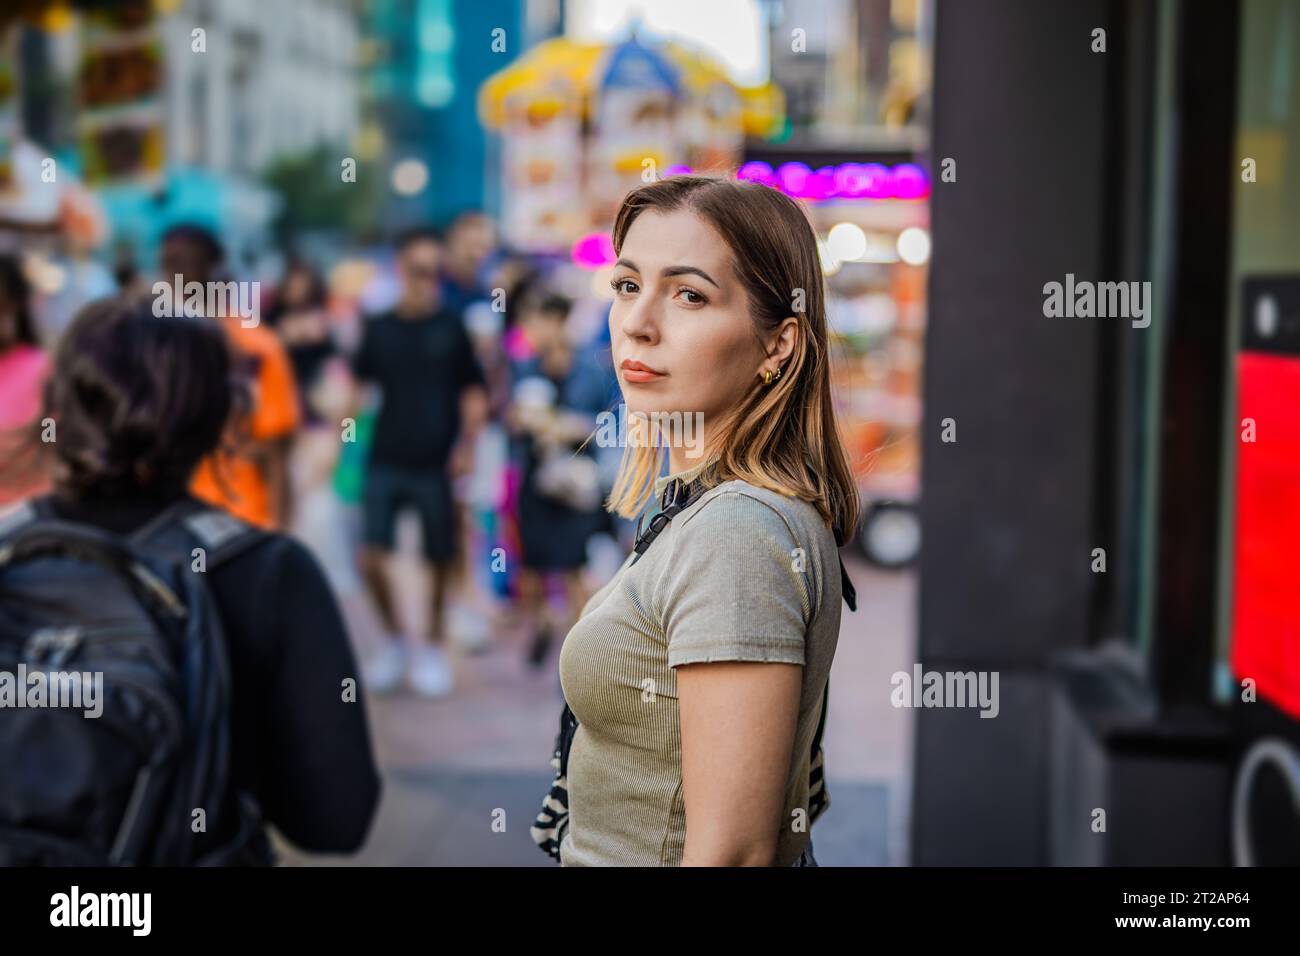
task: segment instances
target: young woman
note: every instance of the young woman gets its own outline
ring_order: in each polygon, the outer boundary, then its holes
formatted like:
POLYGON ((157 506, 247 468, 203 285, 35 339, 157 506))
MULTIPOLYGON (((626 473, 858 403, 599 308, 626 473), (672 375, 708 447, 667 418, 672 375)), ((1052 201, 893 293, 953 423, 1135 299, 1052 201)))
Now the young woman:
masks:
MULTIPOLYGON (((264 818, 303 850, 336 853, 357 851, 368 831, 380 790, 362 702, 340 703, 341 682, 358 674, 340 612, 315 560, 293 539, 270 532, 210 573, 210 586, 221 617, 229 655, 232 700, 231 771, 233 787, 254 796, 264 818)), ((232 361, 221 327, 203 319, 154 317, 150 304, 108 300, 86 306, 61 340, 48 386, 45 413, 57 423, 57 441, 51 444, 55 491, 46 501, 57 517, 127 535, 187 497, 187 485, 197 464, 218 446, 232 413, 232 361)))
POLYGON ((830 392, 823 280, 813 231, 796 202, 762 185, 681 175, 643 187, 626 197, 615 223, 614 301, 609 321, 614 362, 630 418, 671 424, 665 434, 670 475, 660 477, 663 450, 629 441, 609 506, 628 518, 692 485, 706 490, 681 511, 588 602, 561 650, 560 669, 566 701, 579 722, 568 757, 569 828, 559 848, 564 865, 812 865, 808 827, 811 753, 839 628, 842 587, 835 528, 848 534, 857 519, 857 490, 837 433, 830 392))

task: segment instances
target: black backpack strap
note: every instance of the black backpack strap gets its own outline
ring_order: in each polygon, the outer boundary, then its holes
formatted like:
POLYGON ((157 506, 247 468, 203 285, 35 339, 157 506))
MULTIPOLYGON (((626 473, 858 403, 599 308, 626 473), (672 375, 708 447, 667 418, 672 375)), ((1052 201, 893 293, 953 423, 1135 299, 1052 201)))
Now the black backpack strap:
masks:
POLYGON ((814 757, 821 746, 822 739, 826 722, 829 703, 829 678, 825 685, 823 695, 822 707, 818 725, 813 739, 811 751, 814 757))
POLYGON ((211 571, 266 539, 265 532, 219 509, 192 499, 183 499, 170 506, 131 535, 130 541, 137 547, 173 558, 188 557, 196 545, 205 552, 205 567, 211 571))
POLYGON ((645 516, 638 520, 634 548, 635 556, 632 563, 640 559, 658 536, 676 515, 688 508, 708 490, 700 481, 685 483, 678 479, 674 479, 665 486, 660 504, 661 510, 654 515, 646 528, 642 531, 642 524, 645 516))
POLYGON ((186 612, 185 606, 170 586, 140 560, 130 542, 116 535, 91 526, 59 520, 52 511, 41 502, 33 502, 28 519, 13 522, 0 531, 0 571, 12 565, 43 557, 66 556, 96 564, 122 577, 146 605, 171 617, 183 619, 186 612))
MULTIPOLYGON (((851 612, 857 612, 856 590, 846 570, 841 556, 839 562, 841 577, 842 595, 851 612)), ((842 530, 838 524, 833 524, 832 528, 837 548, 842 548, 845 543, 845 538, 842 530)))
POLYGON ((557 735, 554 755, 558 760, 558 774, 567 778, 568 758, 575 733, 578 726, 578 721, 566 701, 561 714, 559 731, 557 735))
POLYGON ((841 575, 841 582, 843 598, 849 608, 850 612, 856 612, 857 608, 856 590, 846 570, 841 557, 839 563, 841 575))

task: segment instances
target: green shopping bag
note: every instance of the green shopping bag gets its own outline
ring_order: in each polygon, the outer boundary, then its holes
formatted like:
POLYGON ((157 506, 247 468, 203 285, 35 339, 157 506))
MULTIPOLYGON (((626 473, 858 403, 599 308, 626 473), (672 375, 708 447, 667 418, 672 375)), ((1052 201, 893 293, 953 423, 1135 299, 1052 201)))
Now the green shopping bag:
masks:
POLYGON ((367 462, 377 416, 375 411, 365 411, 357 414, 354 441, 344 442, 334 474, 333 487, 340 501, 354 506, 362 501, 367 462))

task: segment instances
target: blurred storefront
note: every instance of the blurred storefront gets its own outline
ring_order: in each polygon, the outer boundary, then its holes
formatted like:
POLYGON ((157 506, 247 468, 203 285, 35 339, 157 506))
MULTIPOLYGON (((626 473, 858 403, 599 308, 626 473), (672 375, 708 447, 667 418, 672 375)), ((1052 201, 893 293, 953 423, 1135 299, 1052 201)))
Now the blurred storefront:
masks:
POLYGON ((486 126, 500 131, 501 157, 499 172, 503 227, 507 240, 517 248, 542 253, 564 250, 594 230, 608 230, 623 196, 640 183, 689 168, 719 170, 738 166, 745 135, 760 136, 773 132, 782 118, 782 102, 776 86, 740 87, 705 56, 670 42, 632 37, 618 44, 583 43, 556 37, 533 48, 515 64, 491 77, 480 92, 480 113, 486 126))
POLYGON ((1129 865, 1296 861, 1300 848, 1294 797, 1300 790, 1300 609, 1293 571, 1300 484, 1297 420, 1296 217, 1289 214, 1296 155, 1300 10, 1294 0, 1133 4, 940 1, 936 16, 933 161, 953 163, 954 177, 936 184, 924 428, 920 659, 927 672, 999 672, 1002 701, 997 721, 951 707, 918 710, 913 837, 914 863, 1129 865), (1044 304, 1049 282, 1129 282, 1147 305, 1118 314, 1060 317, 1044 304), (1253 759, 1246 754, 1267 737, 1275 741, 1253 759))

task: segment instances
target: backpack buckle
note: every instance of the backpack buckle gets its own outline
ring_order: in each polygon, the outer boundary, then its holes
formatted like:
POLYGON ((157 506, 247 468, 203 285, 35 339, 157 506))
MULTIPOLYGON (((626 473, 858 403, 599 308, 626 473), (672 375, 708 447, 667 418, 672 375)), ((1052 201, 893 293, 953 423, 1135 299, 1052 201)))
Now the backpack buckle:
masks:
POLYGON ((693 486, 684 482, 680 479, 674 479, 665 487, 662 497, 661 508, 665 511, 680 504, 684 506, 685 502, 689 499, 693 486))
POLYGON ((24 657, 34 663, 59 668, 70 658, 81 645, 84 637, 82 630, 76 627, 67 628, 46 628, 33 632, 24 646, 24 657))

